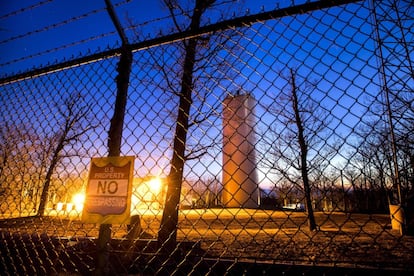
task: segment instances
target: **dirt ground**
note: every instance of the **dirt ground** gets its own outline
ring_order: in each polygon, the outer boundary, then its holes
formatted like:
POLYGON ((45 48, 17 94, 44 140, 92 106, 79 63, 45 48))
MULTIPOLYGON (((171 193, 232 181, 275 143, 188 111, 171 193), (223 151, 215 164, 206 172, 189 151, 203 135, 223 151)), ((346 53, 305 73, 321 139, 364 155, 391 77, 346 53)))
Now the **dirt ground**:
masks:
MULTIPOLYGON (((414 271, 414 237, 402 236, 396 231, 391 229, 390 219, 388 215, 378 214, 363 214, 327 213, 319 212, 315 214, 318 227, 316 231, 308 231, 306 214, 301 212, 291 212, 243 209, 200 209, 196 210, 181 210, 180 215, 177 242, 184 243, 192 242, 200 247, 196 254, 204 258, 215 259, 242 260, 259 263, 267 262, 284 264, 357 268, 365 267, 379 269, 414 271)), ((6 236, 15 235, 30 237, 34 235, 44 235, 48 237, 57 237, 62 240, 66 240, 65 247, 76 245, 85 240, 96 240, 99 232, 99 226, 95 224, 85 224, 80 222, 79 217, 60 216, 33 217, 6 219, 0 220, 0 230, 3 242, 2 247, 15 247, 17 242, 6 242, 6 236)), ((159 227, 161 213, 144 213, 140 217, 142 232, 140 240, 154 240, 159 227)), ((122 240, 128 231, 126 225, 112 225, 112 236, 113 240, 122 240)), ((2 249, 2 255, 11 253, 14 249, 2 249)), ((52 251, 64 250, 55 246, 52 251)))

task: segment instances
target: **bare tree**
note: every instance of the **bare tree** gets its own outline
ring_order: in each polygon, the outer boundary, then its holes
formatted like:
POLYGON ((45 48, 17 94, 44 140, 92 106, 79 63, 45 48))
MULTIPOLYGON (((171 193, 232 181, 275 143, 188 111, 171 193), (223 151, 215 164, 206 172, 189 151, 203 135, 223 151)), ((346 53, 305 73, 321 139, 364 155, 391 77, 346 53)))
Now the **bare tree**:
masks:
MULTIPOLYGON (((264 144, 265 150, 264 157, 261 159, 264 166, 276 172, 282 178, 287 180, 296 186, 303 188, 306 209, 308 214, 308 224, 311 231, 316 229, 316 224, 312 204, 312 174, 317 174, 329 167, 329 161, 336 152, 337 148, 333 142, 329 142, 329 118, 321 105, 316 100, 312 98, 312 92, 314 92, 315 85, 305 80, 299 84, 296 70, 290 68, 288 76, 283 77, 287 83, 275 100, 268 108, 271 113, 275 116, 275 124, 271 126, 264 138, 264 144)), ((320 177, 318 174, 314 177, 320 177)))
MULTIPOLYGON (((182 65, 181 86, 181 90, 179 93, 179 102, 178 113, 176 118, 177 122, 174 136, 173 149, 170 172, 168 178, 168 187, 165 206, 158 235, 158 240, 162 243, 166 243, 167 248, 174 245, 176 241, 178 217, 178 213, 186 152, 187 134, 190 122, 190 110, 193 99, 192 91, 194 86, 193 74, 196 61, 196 54, 197 46, 200 40, 196 37, 183 42, 183 46, 185 50, 185 57, 182 65)), ((195 6, 191 18, 191 22, 188 29, 192 31, 197 30, 200 26, 201 22, 201 18, 206 9, 216 1, 212 0, 206 1, 200 0, 196 0, 195 6)), ((170 10, 174 19, 174 8, 178 7, 174 1, 169 1, 165 0, 165 3, 170 10)))
POLYGON ((352 149, 349 153, 347 174, 353 179, 353 184, 358 178, 360 183, 367 183, 367 187, 355 187, 354 194, 357 198, 358 210, 369 209, 369 195, 373 195, 377 189, 380 197, 379 200, 384 207, 380 209, 384 209, 392 199, 389 198, 388 191, 390 190, 389 183, 393 183, 394 176, 394 172, 392 168, 392 150, 388 141, 388 132, 382 120, 375 119, 371 117, 371 121, 365 121, 363 125, 355 132, 356 139, 352 149), (359 172, 356 176, 352 176, 351 170, 359 172))
POLYGON ((39 182, 42 174, 41 158, 39 158, 42 154, 43 149, 40 138, 34 131, 32 126, 21 124, 15 124, 10 122, 4 121, 0 129, 0 195, 3 201, 8 203, 8 207, 10 211, 18 211, 22 214, 30 214, 35 206, 39 182))
MULTIPOLYGON (((217 111, 221 106, 220 98, 222 91, 222 82, 226 81, 234 85, 229 79, 234 81, 236 73, 234 60, 240 56, 234 53, 241 48, 239 42, 233 39, 238 35, 233 29, 218 33, 195 36, 166 45, 162 45, 151 50, 150 61, 144 65, 152 64, 153 70, 157 72, 157 78, 149 77, 148 84, 155 89, 162 91, 161 100, 165 102, 164 109, 157 114, 161 120, 163 126, 167 126, 167 131, 161 139, 173 141, 170 149, 172 153, 169 173, 167 177, 168 188, 166 196, 166 201, 158 236, 159 242, 167 248, 171 248, 176 242, 178 215, 182 185, 188 161, 198 159, 217 149, 220 144, 220 135, 211 132, 216 130, 210 126, 215 122, 214 118, 221 118, 217 111), (228 56, 230 52, 234 55, 224 60, 223 56, 228 56), (172 130, 171 125, 176 126, 172 130)), ((163 0, 164 5, 168 8, 173 24, 173 32, 181 33, 190 32, 196 33, 199 28, 206 23, 205 13, 216 4, 217 0, 205 0, 185 1, 163 0)))
POLYGON ((79 142, 84 134, 96 127, 91 121, 90 118, 92 108, 90 103, 86 102, 83 98, 81 93, 75 91, 74 93, 68 94, 61 101, 56 103, 56 109, 58 120, 55 126, 55 130, 44 139, 48 142, 49 147, 45 149, 48 158, 45 165, 46 171, 39 204, 37 215, 40 216, 44 215, 48 198, 52 176, 56 168, 63 158, 77 153, 67 153, 65 156, 64 147, 70 144, 73 145, 79 142))
MULTIPOLYGON (((414 169, 413 122, 412 89, 402 86, 397 91, 387 90, 386 104, 380 101, 381 97, 371 99, 367 104, 370 108, 368 115, 364 118, 360 128, 354 134, 355 138, 353 148, 349 155, 349 169, 359 172, 353 179, 353 183, 362 183, 353 189, 353 195, 359 210, 363 209, 381 211, 388 211, 388 205, 400 205, 407 209, 414 209, 414 169), (392 117, 384 117, 385 114, 392 117)), ((410 212, 405 212, 408 230, 414 228, 410 225, 410 212)))

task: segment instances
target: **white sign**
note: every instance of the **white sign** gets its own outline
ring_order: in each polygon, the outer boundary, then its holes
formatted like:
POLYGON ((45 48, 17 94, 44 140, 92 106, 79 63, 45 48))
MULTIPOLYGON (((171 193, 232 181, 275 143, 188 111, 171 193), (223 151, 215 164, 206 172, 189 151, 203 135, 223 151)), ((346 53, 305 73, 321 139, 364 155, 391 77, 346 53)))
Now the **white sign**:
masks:
POLYGON ((126 223, 130 215, 131 193, 132 189, 133 169, 134 157, 118 157, 92 158, 90 172, 86 192, 86 196, 82 219, 84 222, 112 224, 113 223, 126 223))

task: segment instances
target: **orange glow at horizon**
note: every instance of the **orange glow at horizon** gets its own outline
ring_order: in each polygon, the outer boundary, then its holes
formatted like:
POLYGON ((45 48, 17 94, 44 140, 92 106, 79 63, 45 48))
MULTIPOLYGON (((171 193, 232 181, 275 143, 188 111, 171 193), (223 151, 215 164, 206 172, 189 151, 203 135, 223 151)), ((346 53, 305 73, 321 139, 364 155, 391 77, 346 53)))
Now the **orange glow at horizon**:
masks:
POLYGON ((131 215, 135 214, 139 210, 144 211, 153 210, 157 210, 161 209, 162 204, 163 200, 162 201, 164 186, 163 181, 158 175, 153 177, 147 177, 143 179, 135 179, 133 187, 132 195, 131 200, 131 215))

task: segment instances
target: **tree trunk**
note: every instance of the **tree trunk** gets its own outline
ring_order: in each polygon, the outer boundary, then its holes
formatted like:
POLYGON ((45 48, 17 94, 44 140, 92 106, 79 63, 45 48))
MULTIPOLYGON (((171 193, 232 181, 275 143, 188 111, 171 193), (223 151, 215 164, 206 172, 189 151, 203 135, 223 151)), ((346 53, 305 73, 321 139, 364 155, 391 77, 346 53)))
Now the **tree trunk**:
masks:
POLYGON ((293 70, 291 68, 292 93, 292 102, 293 108, 295 115, 295 119, 298 130, 298 139, 300 150, 301 174, 304 188, 305 196, 306 208, 308 215, 308 225, 310 231, 316 230, 316 224, 313 211, 311 196, 311 191, 310 184, 308 176, 307 157, 308 152, 308 148, 304 134, 304 127, 301 119, 298 100, 297 95, 297 88, 295 82, 295 78, 293 70))
MULTIPOLYGON (((120 156, 121 152, 122 138, 126 106, 128 94, 129 81, 132 63, 133 59, 132 52, 124 46, 117 68, 119 74, 116 78, 117 92, 115 103, 114 113, 110 124, 110 128, 108 132, 108 157, 115 157, 120 156)), ((97 248, 98 254, 96 260, 96 269, 94 273, 96 275, 107 275, 109 252, 108 245, 111 239, 111 224, 101 224, 99 230, 99 234, 97 242, 97 248)))
MULTIPOLYGON (((190 110, 192 102, 193 74, 198 37, 189 39, 187 43, 184 40, 185 50, 185 57, 183 67, 181 86, 177 119, 173 145, 173 154, 171 162, 171 167, 167 182, 168 182, 168 188, 166 198, 165 206, 158 235, 158 241, 166 251, 170 251, 175 247, 177 234, 178 214, 185 161, 185 152, 189 122, 190 110)), ((195 30, 199 28, 202 14, 205 10, 209 3, 202 0, 197 0, 191 21, 190 30, 195 30)))
MULTIPOLYGON (((182 82, 177 120, 173 146, 173 154, 170 172, 168 178, 168 188, 164 210, 160 228, 158 235, 158 239, 161 244, 168 243, 170 246, 174 246, 176 239, 178 217, 178 213, 182 182, 185 159, 185 151, 189 121, 189 117, 192 100, 192 80, 195 57, 195 51, 197 43, 197 40, 193 38, 189 42, 186 48, 186 54, 182 82)), ((169 247, 167 244, 164 246, 169 247)))
POLYGON ((118 75, 116 78, 117 90, 117 94, 115 104, 114 113, 110 124, 110 128, 108 132, 108 156, 120 156, 121 145, 126 105, 127 101, 127 95, 130 75, 132 63, 132 52, 128 49, 124 48, 122 53, 117 67, 118 75))
MULTIPOLYGON (((57 146, 57 147, 53 153, 53 155, 51 163, 47 171, 41 195, 40 200, 37 216, 43 216, 45 212, 48 196, 51 179, 53 172, 58 162, 59 158, 60 151, 63 149, 64 137, 62 137, 57 146)), ((67 134, 62 134, 65 135, 67 134)))

